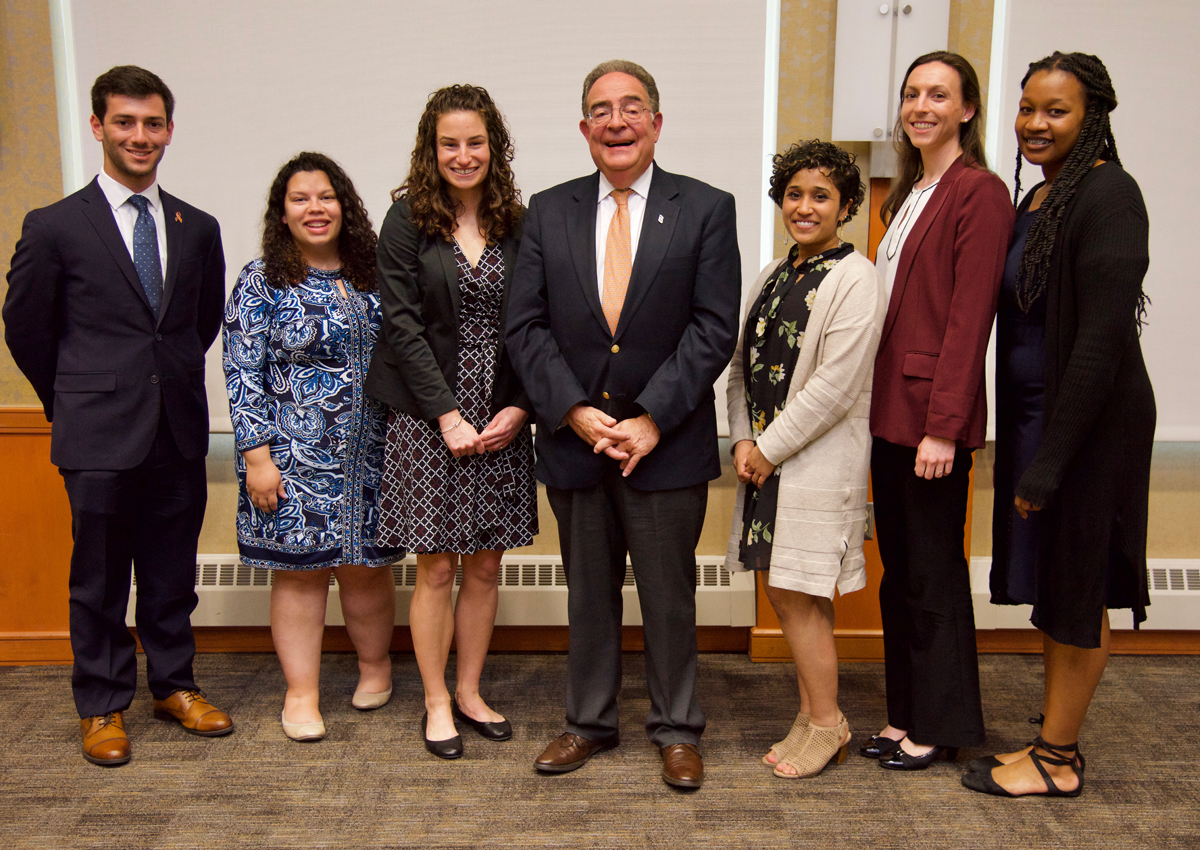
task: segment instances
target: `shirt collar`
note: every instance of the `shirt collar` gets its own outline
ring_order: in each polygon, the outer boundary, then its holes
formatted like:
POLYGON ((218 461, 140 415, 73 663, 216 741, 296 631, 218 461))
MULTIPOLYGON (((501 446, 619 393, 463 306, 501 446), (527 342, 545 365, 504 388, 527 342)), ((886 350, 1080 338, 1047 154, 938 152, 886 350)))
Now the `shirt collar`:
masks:
MULTIPOLYGON (((653 161, 646 169, 630 186, 634 193, 643 198, 647 198, 654 168, 653 161)), ((612 185, 601 171, 599 177, 598 203, 603 201, 614 189, 612 185)))
MULTIPOLYGON (((105 172, 101 171, 98 176, 98 183, 108 202, 114 211, 126 203, 131 196, 135 193, 130 189, 117 181, 105 172)), ((147 198, 152 208, 161 209, 161 203, 158 185, 156 181, 140 194, 147 198)))

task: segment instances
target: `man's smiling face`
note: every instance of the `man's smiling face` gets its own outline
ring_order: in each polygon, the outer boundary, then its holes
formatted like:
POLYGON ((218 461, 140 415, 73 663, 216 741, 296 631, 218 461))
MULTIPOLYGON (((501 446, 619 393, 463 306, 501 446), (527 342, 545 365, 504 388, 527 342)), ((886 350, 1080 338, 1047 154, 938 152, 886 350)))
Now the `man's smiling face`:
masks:
POLYGON ((580 129, 587 140, 593 160, 598 168, 615 188, 628 188, 645 170, 653 160, 655 145, 661 131, 662 114, 649 111, 649 96, 644 86, 633 76, 618 71, 601 76, 589 91, 587 101, 589 113, 596 107, 605 107, 611 111, 611 118, 601 125, 586 118, 580 122, 580 129), (637 121, 627 119, 620 110, 630 104, 640 104, 644 109, 637 121))

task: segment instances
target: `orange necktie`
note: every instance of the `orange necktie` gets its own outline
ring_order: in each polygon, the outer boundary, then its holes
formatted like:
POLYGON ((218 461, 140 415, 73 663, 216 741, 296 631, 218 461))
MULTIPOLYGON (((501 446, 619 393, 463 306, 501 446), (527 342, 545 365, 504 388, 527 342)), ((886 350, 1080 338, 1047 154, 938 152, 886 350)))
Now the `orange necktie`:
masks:
POLYGON ((610 222, 606 242, 602 302, 603 311, 611 333, 615 334, 625 298, 631 273, 632 259, 628 200, 632 189, 614 190, 610 193, 618 205, 610 222))

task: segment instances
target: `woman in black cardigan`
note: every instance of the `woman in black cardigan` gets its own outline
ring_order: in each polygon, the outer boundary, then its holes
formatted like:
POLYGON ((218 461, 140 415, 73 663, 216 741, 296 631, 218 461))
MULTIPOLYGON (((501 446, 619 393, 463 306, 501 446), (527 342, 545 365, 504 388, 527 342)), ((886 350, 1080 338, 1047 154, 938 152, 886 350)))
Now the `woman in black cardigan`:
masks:
POLYGON ((1107 70, 1094 55, 1056 53, 1028 67, 1015 128, 1019 144, 1017 192, 1021 157, 1042 168, 1045 179, 1021 202, 1002 293, 998 336, 996 493, 993 532, 992 599, 997 604, 1033 604, 1032 622, 1044 633, 1045 694, 1042 733, 1031 745, 1012 753, 976 760, 961 781, 970 789, 1002 796, 1078 796, 1083 786, 1085 760, 1076 743, 1092 697, 1108 661, 1110 608, 1133 608, 1135 624, 1144 620, 1148 597, 1145 554, 1149 474, 1155 424, 1154 397, 1138 341, 1146 300, 1141 287, 1148 264, 1148 220, 1139 187, 1120 165, 1107 114, 1118 105, 1107 70))
POLYGON ((479 684, 496 615, 500 560, 505 549, 529 544, 538 528, 528 401, 505 354, 503 329, 523 210, 510 166, 514 150, 501 113, 484 89, 464 84, 433 92, 421 117, 407 180, 395 193, 379 237, 378 268, 383 321, 366 388, 391 408, 380 505, 380 538, 417 554, 417 579, 409 614, 414 650, 424 685, 426 714, 421 724, 427 750, 442 758, 458 758, 464 751, 455 718, 492 740, 511 738, 511 725, 480 697, 479 684), (452 698, 444 680, 451 640, 457 644, 457 685, 452 698), (451 594, 460 560, 462 575, 456 604, 451 594))

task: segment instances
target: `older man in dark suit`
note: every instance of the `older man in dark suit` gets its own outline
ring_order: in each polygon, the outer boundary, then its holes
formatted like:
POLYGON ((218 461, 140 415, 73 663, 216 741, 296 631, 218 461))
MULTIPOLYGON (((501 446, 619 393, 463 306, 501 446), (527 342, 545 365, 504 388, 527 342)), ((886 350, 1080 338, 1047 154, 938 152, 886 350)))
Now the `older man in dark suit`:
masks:
POLYGON ((694 694, 697 657, 695 626, 696 549, 706 508, 708 481, 720 476, 713 384, 733 355, 741 286, 733 196, 698 181, 664 171, 652 161, 663 119, 653 78, 638 64, 617 60, 598 65, 584 80, 581 129, 599 171, 531 197, 510 301, 508 325, 509 354, 537 413, 537 470, 556 516, 569 589, 570 642, 566 731, 534 761, 539 770, 556 773, 577 769, 595 753, 618 744, 617 701, 621 676, 622 587, 627 553, 631 558, 641 606, 651 710, 646 723, 649 739, 662 750, 664 781, 676 786, 699 787, 704 777, 698 745, 706 721, 694 694))
POLYGON ((103 765, 124 764, 131 756, 121 713, 130 706, 136 687, 135 641, 125 625, 132 564, 137 580, 136 626, 144 649, 156 717, 180 722, 189 733, 211 737, 232 732, 233 722, 198 691, 191 671, 195 647, 189 616, 198 602, 194 587, 196 549, 206 503, 207 405, 204 384, 205 353, 219 331, 224 293, 224 259, 217 220, 158 189, 155 171, 173 134, 173 96, 158 76, 135 66, 117 66, 99 77, 92 89, 91 130, 104 149, 103 172, 81 191, 26 216, 8 276, 9 289, 3 308, 6 341, 18 366, 32 383, 52 424, 51 459, 63 476, 71 508, 74 543, 70 577, 70 626, 74 663, 72 682, 87 761, 103 765))

